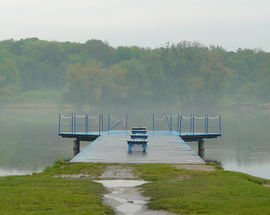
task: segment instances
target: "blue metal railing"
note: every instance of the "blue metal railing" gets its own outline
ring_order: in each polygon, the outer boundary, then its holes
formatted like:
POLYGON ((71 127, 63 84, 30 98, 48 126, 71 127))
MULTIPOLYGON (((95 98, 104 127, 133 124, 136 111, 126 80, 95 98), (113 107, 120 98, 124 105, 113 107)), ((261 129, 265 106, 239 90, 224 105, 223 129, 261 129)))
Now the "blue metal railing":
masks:
POLYGON ((107 131, 108 133, 112 130, 113 130, 118 127, 120 126, 118 125, 124 124, 124 120, 125 121, 124 130, 126 130, 127 132, 128 128, 128 113, 125 113, 125 117, 124 118, 126 119, 118 119, 114 117, 113 117, 111 113, 109 113, 108 116, 108 127, 107 131), (113 124, 111 123, 114 122, 113 124))
MULTIPOLYGON (((66 116, 59 114, 58 125, 58 132, 59 134, 64 132, 73 133, 85 133, 98 132, 99 135, 103 133, 105 131, 104 128, 105 123, 104 122, 104 114, 99 114, 95 116, 91 116, 87 114, 83 115, 79 115, 73 114, 66 116), (78 123, 78 119, 82 119, 80 123, 78 123)), ((121 125, 122 124, 124 124, 124 128, 127 132, 128 128, 128 113, 125 113, 125 115, 124 119, 118 119, 114 117, 109 113, 108 115, 107 132, 109 132, 115 129, 121 125)))
POLYGON ((189 135, 201 133, 208 134, 213 133, 218 134, 222 134, 222 126, 221 115, 219 115, 212 117, 207 115, 200 117, 196 116, 193 114, 189 116, 180 115, 180 114, 175 115, 169 114, 171 115, 164 115, 163 117, 157 118, 155 113, 153 113, 152 116, 152 127, 153 133, 157 128, 157 122, 160 121, 165 120, 167 125, 167 130, 171 132, 174 131, 178 132, 179 134, 180 135, 184 133, 188 133, 189 135), (203 120, 203 125, 199 127, 201 128, 196 128, 196 120, 203 120), (173 128, 173 119, 176 118, 176 129, 173 128), (209 121, 214 122, 217 124, 210 126, 209 121), (188 120, 185 124, 184 120, 188 120), (202 131, 197 131, 200 130, 202 131))
MULTIPOLYGON (((174 115, 173 114, 165 115, 159 118, 154 112, 152 115, 152 131, 154 132, 157 130, 163 130, 171 132, 176 132, 180 134, 178 135, 187 134, 192 135, 200 133, 207 134, 213 133, 218 134, 222 134, 222 125, 221 116, 219 115, 213 117, 206 115, 199 117, 194 115, 186 116, 178 114, 174 115), (157 129, 159 125, 158 122, 163 121, 164 119, 165 126, 161 129, 157 129)), ((95 116, 91 116, 87 114, 83 115, 72 114, 68 116, 60 115, 59 114, 58 131, 59 134, 63 132, 76 133, 86 133, 97 132, 100 136, 104 131, 104 114, 99 114, 95 116)), ((118 119, 114 117, 111 113, 108 114, 107 129, 108 133, 123 124, 123 130, 128 131, 128 113, 125 113, 124 119, 118 119)))

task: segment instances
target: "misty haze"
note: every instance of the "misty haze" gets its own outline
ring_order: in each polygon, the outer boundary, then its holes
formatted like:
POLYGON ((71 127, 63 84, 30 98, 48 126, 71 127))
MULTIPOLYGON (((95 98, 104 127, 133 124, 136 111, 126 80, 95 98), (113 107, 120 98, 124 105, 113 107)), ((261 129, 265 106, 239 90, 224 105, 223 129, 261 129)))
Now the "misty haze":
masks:
POLYGON ((168 1, 156 0, 73 1, 3 0, 0 9, 0 153, 0 215, 86 215, 140 214, 149 215, 199 214, 224 215, 229 214, 240 215, 247 214, 265 215, 270 213, 270 73, 269 12, 270 2, 265 0, 250 1, 236 0, 217 1, 211 0, 172 0, 168 1))
MULTIPOLYGON (((2 114, 2 137, 3 143, 1 168, 7 171, 14 169, 29 171, 39 171, 59 158, 67 159, 72 157, 72 140, 57 138, 57 120, 58 114, 70 114, 74 113, 96 115, 100 113, 108 114, 112 113, 119 118, 124 118, 124 113, 129 112, 129 127, 141 124, 150 128, 152 123, 151 116, 153 112, 160 116, 168 113, 187 115, 193 114, 200 116, 206 114, 213 115, 222 114, 224 124, 224 138, 207 141, 206 158, 220 160, 225 167, 252 173, 258 176, 270 177, 264 170, 254 170, 254 166, 261 166, 262 161, 267 167, 269 147, 267 140, 269 136, 267 131, 261 128, 267 127, 267 114, 269 110, 269 71, 270 53, 258 50, 240 49, 235 52, 230 52, 220 47, 207 47, 199 43, 182 42, 178 44, 171 44, 155 49, 148 49, 137 47, 121 47, 113 48, 107 43, 97 40, 90 40, 83 44, 67 42, 66 43, 45 41, 33 38, 16 41, 8 40, 0 42, 1 46, 1 85, 0 94, 2 114), (258 135, 259 140, 253 140, 253 131, 258 135), (31 163, 35 160, 35 166, 31 163)), ((167 129, 165 120, 159 129, 167 129)))

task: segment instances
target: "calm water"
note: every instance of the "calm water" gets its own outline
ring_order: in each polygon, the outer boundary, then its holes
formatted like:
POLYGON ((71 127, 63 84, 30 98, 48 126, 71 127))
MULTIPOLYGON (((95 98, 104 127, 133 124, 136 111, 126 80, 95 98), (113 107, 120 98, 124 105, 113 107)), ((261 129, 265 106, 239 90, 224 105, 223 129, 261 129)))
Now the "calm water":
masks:
MULTIPOLYGON (((56 159, 68 159, 72 157, 72 151, 73 143, 71 139, 63 139, 57 136, 58 118, 58 110, 22 109, 24 110, 1 110, 0 121, 0 132, 1 136, 0 145, 0 175, 24 174, 42 170, 47 166, 52 165, 56 159)), ((270 115, 255 113, 222 113, 224 137, 218 139, 206 140, 206 159, 221 161, 225 169, 245 172, 253 175, 270 179, 270 115)), ((133 116, 133 120, 135 125, 140 121, 145 120, 133 116)), ((151 123, 151 115, 149 112, 148 122, 146 125, 150 127, 151 123)), ((192 144, 192 147, 196 148, 196 144, 192 144)))

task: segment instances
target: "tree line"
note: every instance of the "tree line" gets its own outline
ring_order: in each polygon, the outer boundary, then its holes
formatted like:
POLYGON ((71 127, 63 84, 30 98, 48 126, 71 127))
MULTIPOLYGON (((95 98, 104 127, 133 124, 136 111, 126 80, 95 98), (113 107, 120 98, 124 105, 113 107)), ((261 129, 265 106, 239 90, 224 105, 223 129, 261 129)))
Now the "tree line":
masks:
POLYGON ((73 103, 77 102, 94 105, 101 105, 143 103, 160 104, 164 103, 190 105, 200 104, 205 105, 221 105, 235 103, 270 103, 270 54, 261 50, 242 49, 232 52, 217 46, 208 47, 196 42, 188 42, 184 41, 177 44, 167 44, 156 49, 136 47, 112 47, 108 43, 98 40, 90 40, 84 43, 46 41, 35 38, 29 38, 16 41, 12 40, 0 41, 0 98, 11 97, 24 91, 50 89, 62 92, 62 96, 66 102, 73 103))

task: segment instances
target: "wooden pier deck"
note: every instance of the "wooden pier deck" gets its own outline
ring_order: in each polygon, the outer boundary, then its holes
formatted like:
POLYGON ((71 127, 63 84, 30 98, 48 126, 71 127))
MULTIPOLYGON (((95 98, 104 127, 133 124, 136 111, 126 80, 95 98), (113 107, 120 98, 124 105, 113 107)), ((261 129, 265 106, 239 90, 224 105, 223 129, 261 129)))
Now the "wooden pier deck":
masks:
POLYGON ((194 115, 186 116, 178 114, 174 115, 170 114, 159 118, 153 112, 152 119, 152 130, 147 130, 148 138, 147 149, 145 153, 141 150, 142 147, 138 146, 138 150, 129 150, 132 154, 128 152, 128 146, 127 141, 130 137, 131 132, 129 129, 128 116, 127 112, 124 119, 118 119, 114 117, 109 112, 107 123, 104 123, 104 115, 100 114, 96 116, 91 116, 87 114, 83 115, 78 115, 74 114, 65 116, 59 114, 58 133, 62 138, 74 138, 73 153, 75 157, 70 161, 75 162, 94 162, 117 163, 171 163, 194 164, 200 164, 204 163, 204 139, 212 138, 216 138, 222 135, 221 128, 221 115, 213 117, 206 115, 199 117, 194 115), (198 142, 198 156, 186 142, 192 142, 194 141, 198 142), (80 148, 80 141, 90 141, 91 143, 81 151, 80 148), (168 129, 161 130, 157 130, 158 125, 162 122, 167 124, 168 129), (124 127, 122 131, 120 127, 124 127))
POLYGON ((204 164, 204 160, 197 155, 188 144, 183 141, 179 136, 169 133, 164 132, 152 135, 150 134, 148 138, 148 143, 147 152, 145 153, 142 152, 141 147, 134 147, 134 151, 132 153, 128 153, 127 139, 129 139, 129 133, 127 134, 120 133, 114 134, 105 134, 96 138, 95 140, 86 147, 71 160, 71 162, 91 162, 114 163, 166 163, 189 164, 204 164))

